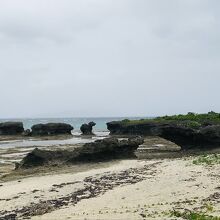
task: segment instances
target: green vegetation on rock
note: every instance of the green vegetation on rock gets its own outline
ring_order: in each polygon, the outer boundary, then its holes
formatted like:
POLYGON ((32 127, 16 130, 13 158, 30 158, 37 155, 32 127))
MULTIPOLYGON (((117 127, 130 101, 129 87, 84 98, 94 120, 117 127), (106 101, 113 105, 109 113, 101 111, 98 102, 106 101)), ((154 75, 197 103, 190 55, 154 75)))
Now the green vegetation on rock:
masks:
POLYGON ((203 155, 199 156, 195 159, 193 160, 193 164, 198 165, 211 165, 220 164, 220 154, 212 154, 208 155, 203 155))
POLYGON ((199 123, 203 123, 208 121, 220 123, 220 114, 212 111, 205 114, 198 114, 189 112, 188 114, 184 115, 179 114, 179 115, 168 116, 158 117, 158 119, 170 120, 181 121, 194 121, 199 123))
POLYGON ((216 113, 212 111, 211 112, 204 114, 200 114, 189 112, 189 113, 185 115, 179 114, 180 115, 166 116, 158 117, 145 119, 135 120, 131 120, 125 119, 121 121, 121 124, 125 126, 142 124, 154 122, 152 123, 172 123, 194 129, 198 129, 203 126, 220 124, 220 113, 216 113))

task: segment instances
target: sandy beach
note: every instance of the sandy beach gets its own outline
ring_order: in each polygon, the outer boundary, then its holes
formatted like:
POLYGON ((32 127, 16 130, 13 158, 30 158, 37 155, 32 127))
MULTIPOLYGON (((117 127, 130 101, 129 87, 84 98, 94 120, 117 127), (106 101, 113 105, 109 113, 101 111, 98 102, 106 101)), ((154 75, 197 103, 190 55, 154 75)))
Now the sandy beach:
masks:
POLYGON ((95 164, 90 164, 84 165, 84 169, 80 165, 49 174, 38 174, 30 176, 17 177, 13 180, 0 183, 0 216, 17 216, 17 219, 106 219, 177 219, 173 214, 174 210, 179 212, 194 211, 200 213, 206 213, 207 215, 220 216, 220 185, 219 164, 209 165, 197 165, 193 163, 196 157, 188 157, 179 159, 147 160, 121 160, 95 164))

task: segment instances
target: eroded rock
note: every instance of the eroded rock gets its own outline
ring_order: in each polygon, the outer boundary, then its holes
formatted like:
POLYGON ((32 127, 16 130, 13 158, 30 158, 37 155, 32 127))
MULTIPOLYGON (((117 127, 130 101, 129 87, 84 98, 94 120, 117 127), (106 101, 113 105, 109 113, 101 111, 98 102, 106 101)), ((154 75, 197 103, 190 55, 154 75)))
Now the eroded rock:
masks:
POLYGON ((32 135, 64 135, 68 134, 67 135, 71 134, 71 131, 74 129, 70 124, 62 123, 49 123, 45 124, 39 124, 33 125, 31 129, 32 129, 32 135))
POLYGON ((207 126, 203 125, 203 127, 193 128, 188 127, 178 123, 179 122, 159 122, 155 121, 140 123, 129 123, 125 124, 119 121, 120 122, 111 122, 107 123, 107 127, 110 132, 110 134, 115 135, 133 135, 154 136, 158 136, 166 139, 175 143, 180 146, 184 149, 192 148, 211 148, 217 146, 219 146, 220 142, 220 125, 209 125, 207 122, 207 126))
POLYGON ((101 140, 97 140, 92 143, 85 143, 82 147, 71 150, 43 150, 36 148, 25 157, 23 159, 19 165, 17 165, 17 169, 22 168, 27 168, 58 163, 66 164, 71 163, 85 162, 100 161, 115 159, 120 158, 132 158, 136 157, 134 153, 138 146, 144 142, 143 138, 139 137, 135 137, 125 140, 119 140, 116 138, 108 138, 101 140))
POLYGON ((136 156, 140 159, 145 159, 164 158, 169 158, 179 156, 178 152, 181 150, 181 147, 174 143, 165 139, 158 137, 148 137, 144 139, 144 143, 140 145, 136 151, 135 152, 136 156))
POLYGON ((200 133, 201 138, 212 143, 220 143, 220 125, 210 125, 212 126, 207 126, 201 129, 200 130, 199 135, 200 133))
POLYGON ((93 128, 96 124, 96 123, 92 121, 92 122, 87 123, 89 124, 82 124, 82 127, 81 125, 80 129, 83 135, 93 135, 92 128, 93 130, 93 128))
POLYGON ((2 122, 4 123, 0 123, 0 135, 19 135, 23 133, 24 131, 23 123, 21 122, 2 122))

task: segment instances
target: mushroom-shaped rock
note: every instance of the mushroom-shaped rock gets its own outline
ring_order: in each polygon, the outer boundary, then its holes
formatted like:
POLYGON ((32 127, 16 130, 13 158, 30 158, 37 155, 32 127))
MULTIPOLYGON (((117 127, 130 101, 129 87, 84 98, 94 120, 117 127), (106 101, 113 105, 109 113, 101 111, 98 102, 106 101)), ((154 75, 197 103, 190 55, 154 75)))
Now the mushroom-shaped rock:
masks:
POLYGON ((93 135, 92 128, 93 130, 93 128, 96 124, 96 123, 92 121, 92 122, 87 123, 89 124, 82 124, 82 127, 81 125, 80 129, 83 135, 93 135))
POLYGON ((4 123, 0 123, 0 135, 18 135, 22 134, 23 131, 24 133, 23 123, 21 122, 2 122, 4 123))
POLYGON ((31 129, 32 129, 32 135, 67 135, 72 133, 70 132, 74 129, 71 125, 64 123, 49 123, 45 124, 39 124, 33 125, 31 129))

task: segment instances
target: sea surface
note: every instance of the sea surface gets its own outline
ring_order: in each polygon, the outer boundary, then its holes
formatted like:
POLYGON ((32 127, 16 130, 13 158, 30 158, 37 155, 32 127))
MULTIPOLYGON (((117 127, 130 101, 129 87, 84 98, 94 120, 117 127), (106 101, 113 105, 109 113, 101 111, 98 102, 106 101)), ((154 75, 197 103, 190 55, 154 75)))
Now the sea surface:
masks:
POLYGON ((104 117, 102 118, 43 118, 17 119, 0 119, 0 122, 13 121, 18 121, 23 122, 24 128, 26 129, 30 129, 34 124, 45 123, 51 123, 49 122, 58 123, 66 123, 70 124, 75 128, 72 132, 73 136, 70 138, 63 140, 40 140, 33 137, 33 138, 21 140, 20 139, 16 140, 0 141, 0 149, 5 148, 29 147, 41 147, 59 145, 77 144, 90 142, 107 137, 109 135, 109 131, 107 129, 106 123, 112 121, 116 121, 126 119, 134 120, 135 119, 140 119, 144 117, 104 117), (81 136, 80 127, 83 123, 87 123, 91 121, 95 121, 96 125, 93 129, 95 136, 93 137, 83 137, 81 136))

